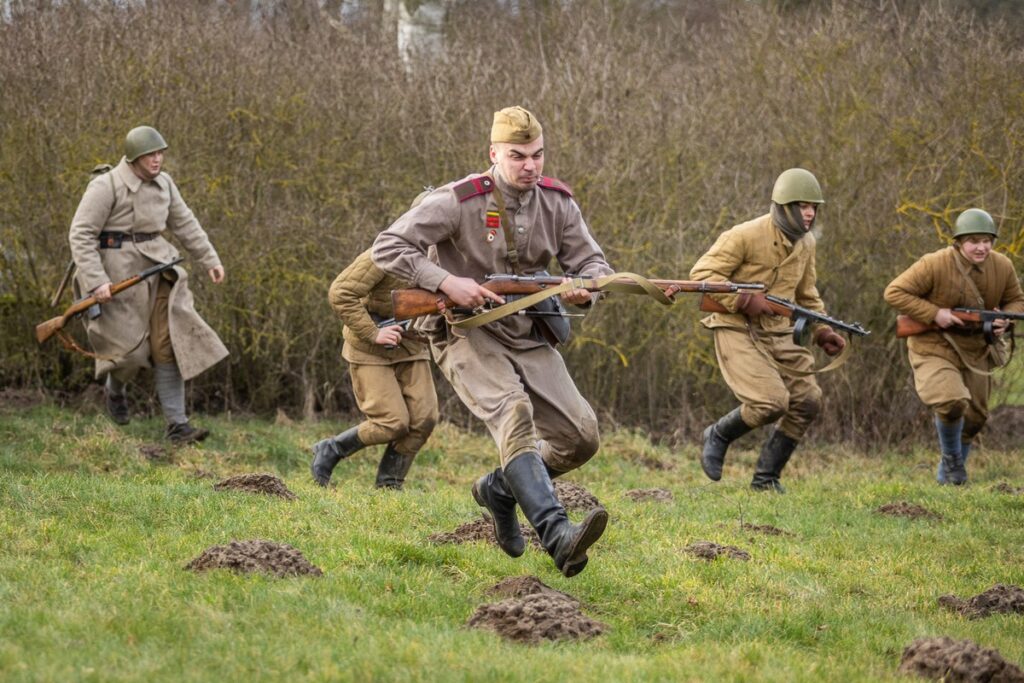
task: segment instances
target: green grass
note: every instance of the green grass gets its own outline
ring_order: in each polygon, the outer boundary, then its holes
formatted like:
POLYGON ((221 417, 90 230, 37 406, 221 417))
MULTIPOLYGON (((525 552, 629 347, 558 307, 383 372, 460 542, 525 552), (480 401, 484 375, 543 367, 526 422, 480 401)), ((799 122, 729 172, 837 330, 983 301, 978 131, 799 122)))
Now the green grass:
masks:
POLYGON ((972 485, 958 489, 933 484, 931 450, 872 457, 847 449, 812 447, 798 449, 786 479, 789 495, 754 494, 746 488, 755 457, 753 440, 731 454, 722 483, 708 484, 696 463, 696 444, 671 452, 634 433, 607 434, 600 455, 567 479, 586 487, 608 507, 612 520, 583 575, 561 578, 545 555, 531 549, 516 561, 487 545, 435 546, 425 539, 478 516, 468 485, 495 461, 490 440, 443 425, 433 436, 401 494, 371 489, 379 449, 357 455, 336 469, 337 490, 324 491, 310 483, 306 445, 343 424, 274 424, 250 419, 200 418, 214 433, 203 446, 173 451, 171 462, 150 463, 138 448, 158 441, 162 425, 154 418, 117 429, 103 417, 43 406, 0 412, 0 679, 7 681, 423 680, 428 681, 893 680, 903 648, 917 637, 947 635, 998 649, 1009 661, 1024 663, 1023 618, 1005 615, 969 621, 936 605, 939 594, 975 595, 998 582, 1024 585, 1024 498, 991 490, 1000 480, 1023 485, 1024 465, 1016 455, 977 449, 970 466, 972 485), (586 642, 522 646, 464 625, 491 585, 526 573, 583 600, 587 614, 611 627, 607 634, 586 642), (220 570, 197 575, 182 568, 209 546, 255 538, 291 544, 325 572, 321 579, 241 576, 220 570), (297 501, 213 490, 212 483, 225 475, 273 471, 299 496, 297 501), (682 550, 697 539, 733 545, 751 552, 751 561, 694 559, 682 550), (879 516, 874 508, 897 499, 917 503, 945 516, 941 522, 879 516), (672 504, 633 502, 624 491, 657 486, 674 492, 672 504), (769 536, 743 531, 741 522, 777 525, 791 536, 769 536))

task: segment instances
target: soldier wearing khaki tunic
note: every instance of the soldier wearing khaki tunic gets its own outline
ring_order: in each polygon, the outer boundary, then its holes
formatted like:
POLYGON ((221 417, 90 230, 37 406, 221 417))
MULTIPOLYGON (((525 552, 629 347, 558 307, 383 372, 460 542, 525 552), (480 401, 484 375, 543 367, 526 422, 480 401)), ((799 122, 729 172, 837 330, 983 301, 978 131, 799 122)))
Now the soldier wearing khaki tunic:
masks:
POLYGON ((129 132, 125 140, 125 155, 116 167, 90 181, 72 221, 69 238, 76 269, 75 294, 93 293, 101 305, 101 316, 86 320, 87 336, 97 356, 96 378, 104 378, 108 413, 117 424, 126 424, 130 418, 125 386, 141 368, 153 367, 157 393, 168 424, 165 436, 176 444, 203 440, 209 431, 190 426, 185 409, 184 383, 229 355, 222 342, 195 310, 186 270, 178 266, 155 280, 150 278, 112 298, 111 284, 178 257, 178 250, 163 236, 167 229, 194 259, 200 263, 215 284, 223 281, 225 274, 220 258, 170 176, 161 170, 167 144, 157 130, 144 125, 129 132))
MULTIPOLYGON (((715 313, 702 320, 702 324, 713 331, 717 358, 725 381, 742 404, 704 430, 701 464, 706 476, 717 482, 721 477, 728 444, 755 428, 777 422, 760 453, 751 485, 752 489, 784 492, 779 477, 798 443, 821 409, 821 391, 813 375, 814 360, 810 351, 793 342, 791 320, 774 315, 762 294, 715 295, 730 313, 715 313)), ((816 289, 815 236, 811 232, 820 206, 824 201, 818 181, 809 171, 797 168, 782 172, 774 185, 770 213, 727 230, 693 267, 689 276, 695 280, 764 282, 765 293, 792 300, 800 306, 824 313, 824 305, 816 289)), ((814 341, 831 356, 840 353, 846 341, 825 324, 814 325, 814 341)))
MULTIPOLYGON (((604 508, 593 509, 579 525, 571 523, 553 488, 552 478, 581 466, 597 452, 599 441, 597 421, 593 410, 574 385, 562 359, 530 317, 510 316, 464 333, 449 326, 443 317, 433 316, 418 327, 429 332, 433 357, 465 405, 485 423, 498 447, 501 466, 475 482, 472 492, 477 503, 491 512, 499 545, 509 556, 518 557, 526 549, 516 513, 517 502, 561 572, 570 577, 583 570, 588 560, 587 549, 601 536, 608 518, 604 508)), ((544 141, 540 124, 531 113, 517 106, 495 112, 489 153, 492 166, 485 174, 475 174, 437 189, 378 236, 373 248, 373 260, 381 269, 427 290, 444 293, 459 306, 478 307, 488 299, 501 304, 503 299, 478 284, 489 273, 534 273, 545 270, 555 258, 564 272, 585 277, 603 276, 612 272, 568 188, 558 181, 542 176, 544 141)), ((587 290, 571 289, 561 296, 569 304, 589 306, 593 299, 587 290)))
MULTIPOLYGON (((967 481, 966 461, 974 438, 984 426, 988 416, 988 398, 991 388, 991 371, 997 364, 995 350, 986 340, 980 328, 969 326, 951 310, 957 307, 976 308, 1024 313, 1024 297, 1018 277, 1009 258, 991 250, 998 231, 991 216, 981 209, 969 209, 957 218, 953 245, 924 256, 890 283, 884 293, 885 300, 899 312, 936 328, 908 338, 908 355, 913 371, 916 390, 922 402, 933 411, 940 447, 937 482, 961 485, 967 481)), ((994 334, 997 340, 1005 333, 1008 320, 998 320, 993 323, 994 334)))
POLYGON ((344 323, 342 356, 348 362, 353 389, 359 408, 367 418, 363 422, 336 436, 320 441, 313 446, 314 459, 310 468, 315 481, 322 486, 327 486, 333 470, 339 461, 369 445, 387 444, 377 471, 376 487, 400 490, 415 457, 430 435, 437 420, 437 400, 425 344, 404 336, 400 325, 376 326, 393 317, 390 293, 392 289, 407 288, 408 284, 383 272, 372 263, 370 250, 366 250, 335 279, 329 290, 329 302, 344 323))

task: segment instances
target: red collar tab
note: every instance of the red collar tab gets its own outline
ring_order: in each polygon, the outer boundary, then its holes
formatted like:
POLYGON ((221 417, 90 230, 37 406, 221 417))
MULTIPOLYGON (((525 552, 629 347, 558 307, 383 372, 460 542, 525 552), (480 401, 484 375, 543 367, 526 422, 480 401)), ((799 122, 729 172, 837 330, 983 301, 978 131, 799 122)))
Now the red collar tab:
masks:
POLYGON ((542 176, 538 183, 539 186, 547 190, 554 190, 562 193, 570 197, 574 197, 571 189, 566 184, 559 180, 551 177, 542 176))

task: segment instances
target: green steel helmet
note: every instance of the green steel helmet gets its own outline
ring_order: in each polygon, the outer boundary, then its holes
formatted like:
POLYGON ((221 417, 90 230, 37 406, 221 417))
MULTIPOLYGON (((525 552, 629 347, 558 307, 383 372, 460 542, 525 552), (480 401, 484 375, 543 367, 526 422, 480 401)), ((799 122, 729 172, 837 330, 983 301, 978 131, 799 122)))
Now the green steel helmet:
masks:
POLYGON ((797 202, 803 202, 817 204, 825 203, 820 185, 812 173, 802 168, 791 168, 781 173, 776 180, 771 197, 772 201, 781 205, 797 202))
POLYGON ((134 162, 137 158, 156 151, 166 149, 168 146, 161 134, 154 128, 147 126, 140 126, 130 130, 125 139, 125 157, 130 162, 134 162))
POLYGON ((960 214, 956 221, 955 226, 954 239, 973 234, 988 234, 995 238, 997 237, 997 230, 993 219, 990 214, 983 210, 976 208, 971 208, 960 214))

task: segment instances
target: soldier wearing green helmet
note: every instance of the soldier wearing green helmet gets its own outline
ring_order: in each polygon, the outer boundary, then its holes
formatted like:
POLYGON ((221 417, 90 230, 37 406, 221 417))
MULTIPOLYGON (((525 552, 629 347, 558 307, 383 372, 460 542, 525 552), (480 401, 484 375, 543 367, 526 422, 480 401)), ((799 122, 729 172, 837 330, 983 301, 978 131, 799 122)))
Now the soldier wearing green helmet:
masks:
POLYGON ((153 367, 157 394, 167 423, 166 437, 176 445, 205 439, 208 431, 191 426, 186 414, 184 382, 206 370, 229 354, 219 338, 195 310, 187 272, 180 266, 122 292, 111 302, 111 284, 178 257, 179 251, 165 236, 171 233, 217 284, 223 281, 225 273, 218 254, 169 175, 162 170, 166 141, 156 129, 141 125, 129 131, 124 140, 124 156, 117 166, 91 180, 74 216, 69 233, 72 255, 77 266, 76 295, 94 294, 102 307, 100 316, 86 320, 86 331, 96 355, 96 377, 104 380, 107 411, 117 425, 131 421, 126 386, 142 368, 153 367))
POLYGON ((970 208, 961 213, 955 222, 952 245, 921 257, 888 285, 884 294, 886 301, 900 312, 931 328, 926 332, 909 337, 907 346, 917 394, 933 413, 940 449, 936 479, 941 484, 963 485, 967 480, 966 462, 974 439, 987 421, 992 369, 1004 363, 1000 349, 1007 326, 1006 319, 992 323, 996 344, 990 344, 980 328, 969 325, 952 310, 959 307, 1024 313, 1024 297, 1018 277, 1009 258, 992 250, 998 231, 992 216, 982 209, 970 208))
MULTIPOLYGON (((756 490, 784 492, 779 476, 802 437, 821 409, 821 391, 813 375, 814 360, 810 351, 792 341, 793 326, 788 318, 776 317, 761 293, 732 295, 713 295, 729 312, 708 315, 701 323, 713 331, 717 356, 724 380, 742 404, 703 431, 701 465, 706 475, 715 482, 721 478, 728 444, 757 427, 777 423, 762 448, 750 486, 756 490)), ((815 261, 816 239, 812 231, 824 198, 817 178, 809 171, 798 167, 781 172, 772 188, 770 213, 727 230, 691 269, 690 277, 697 280, 766 283, 766 293, 786 298, 814 311, 826 310, 817 290, 815 261)), ((814 340, 829 356, 839 354, 845 346, 845 340, 828 326, 820 323, 813 331, 814 340)))

